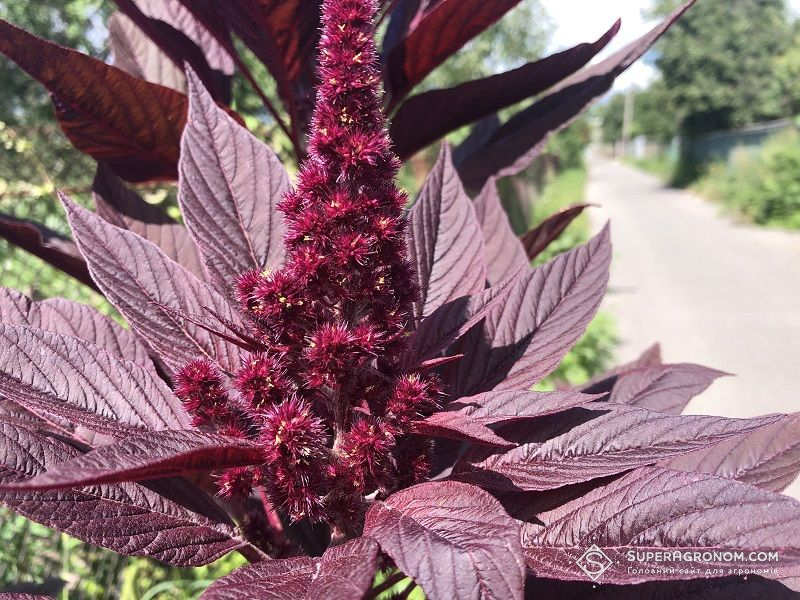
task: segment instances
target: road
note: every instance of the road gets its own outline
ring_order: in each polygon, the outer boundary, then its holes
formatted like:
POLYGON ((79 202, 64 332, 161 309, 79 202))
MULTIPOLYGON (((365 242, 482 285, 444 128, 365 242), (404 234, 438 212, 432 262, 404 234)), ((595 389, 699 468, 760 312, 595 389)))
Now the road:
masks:
POLYGON ((595 228, 610 218, 614 248, 610 285, 604 306, 615 317, 622 343, 618 351, 619 362, 632 359, 653 342, 660 341, 666 362, 696 362, 737 375, 720 379, 688 405, 686 413, 746 417, 766 413, 800 411, 800 234, 747 226, 720 215, 716 205, 685 192, 666 188, 655 178, 613 161, 595 159, 591 160, 587 199, 602 206, 591 210, 595 228))

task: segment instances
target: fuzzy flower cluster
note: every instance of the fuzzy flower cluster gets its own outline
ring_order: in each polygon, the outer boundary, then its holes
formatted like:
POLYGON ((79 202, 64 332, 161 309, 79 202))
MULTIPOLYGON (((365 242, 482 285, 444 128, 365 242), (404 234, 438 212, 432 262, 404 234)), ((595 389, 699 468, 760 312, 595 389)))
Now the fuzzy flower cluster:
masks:
POLYGON ((393 184, 399 165, 392 151, 381 106, 379 62, 373 37, 377 0, 328 0, 324 1, 318 88, 307 161, 303 163, 295 189, 286 194, 280 207, 285 216, 287 261, 278 271, 243 273, 237 284, 237 296, 252 325, 251 334, 264 351, 250 355, 239 372, 228 377, 203 360, 186 365, 178 375, 177 390, 198 426, 261 441, 266 462, 260 467, 231 469, 220 475, 220 493, 231 497, 248 495, 254 487, 262 486, 275 506, 283 506, 292 519, 324 520, 345 530, 357 526, 367 501, 428 477, 430 441, 409 434, 411 422, 435 408, 439 392, 436 380, 429 374, 403 371, 401 364, 417 292, 405 242, 403 210, 408 197, 393 184))

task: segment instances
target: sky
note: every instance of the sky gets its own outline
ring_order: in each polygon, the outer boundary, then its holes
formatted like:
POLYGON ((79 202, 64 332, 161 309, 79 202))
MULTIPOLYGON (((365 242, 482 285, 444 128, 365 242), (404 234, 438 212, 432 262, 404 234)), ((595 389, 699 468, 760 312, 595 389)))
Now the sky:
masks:
MULTIPOLYGON (((651 0, 540 0, 552 18, 555 26, 549 51, 557 51, 581 43, 595 40, 614 23, 617 17, 622 19, 621 31, 606 50, 598 57, 602 58, 642 35, 655 25, 655 21, 645 21, 642 16, 642 11, 651 5, 651 0)), ((615 89, 619 90, 626 89, 632 85, 643 88, 655 77, 654 68, 640 60, 629 68, 616 82, 615 89)), ((786 0, 795 15, 800 15, 800 0, 786 0)))

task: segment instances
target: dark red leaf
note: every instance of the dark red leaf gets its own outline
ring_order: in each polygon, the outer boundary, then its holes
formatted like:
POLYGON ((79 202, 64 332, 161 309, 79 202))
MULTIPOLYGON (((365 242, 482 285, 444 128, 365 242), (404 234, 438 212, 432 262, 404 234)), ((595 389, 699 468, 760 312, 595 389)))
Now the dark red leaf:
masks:
POLYGON ((448 347, 460 337, 506 300, 521 274, 517 273, 505 281, 476 295, 455 299, 440 306, 431 314, 422 320, 410 339, 408 346, 409 364, 417 364, 427 361, 448 347))
POLYGON ((512 229, 506 212, 502 207, 494 179, 489 179, 473 202, 476 214, 482 229, 485 251, 485 259, 487 270, 487 278, 491 286, 505 279, 522 268, 527 268, 530 262, 522 245, 512 229))
POLYGON ((560 210, 543 220, 539 225, 522 235, 520 239, 529 260, 533 260, 548 246, 561 235, 571 222, 581 214, 584 209, 593 205, 587 204, 576 204, 560 210))
POLYGON ((453 398, 493 389, 527 389, 551 372, 583 333, 598 308, 607 284, 611 252, 609 230, 607 226, 587 244, 561 255, 552 261, 523 275, 503 307, 487 317, 482 327, 476 327, 454 345, 451 352, 465 354, 464 358, 447 370, 446 377, 453 398))
POLYGON ((261 447, 252 441, 189 429, 156 431, 130 435, 115 444, 96 448, 88 453, 58 464, 33 478, 14 484, 3 486, 7 489, 45 490, 74 488, 107 483, 126 482, 167 477, 194 471, 207 471, 260 463, 264 461, 261 447))
POLYGON ((585 43, 503 73, 464 83, 448 89, 436 89, 414 96, 401 105, 392 119, 390 133, 395 145, 395 150, 401 159, 405 159, 452 131, 490 115, 504 108, 543 92, 582 67, 607 45, 619 30, 621 21, 617 21, 603 36, 593 43, 585 43))
POLYGON ((461 412, 451 411, 439 411, 422 420, 413 422, 411 426, 411 431, 416 434, 433 437, 438 437, 489 446, 510 448, 516 445, 500 437, 479 420, 461 412))
POLYGON ((402 572, 414 578, 430 600, 451 600, 455 598, 478 600, 500 599, 519 600, 523 598, 524 575, 519 538, 519 525, 505 513, 499 502, 486 492, 476 487, 456 482, 430 482, 417 485, 394 494, 384 501, 375 502, 367 513, 363 534, 376 540, 383 551, 393 559, 402 572))
POLYGON ((501 436, 522 445, 503 453, 473 446, 461 459, 454 469, 454 474, 458 479, 501 490, 545 490, 615 474, 713 445, 721 441, 770 425, 778 420, 780 416, 740 419, 693 415, 689 416, 673 415, 627 406, 613 406, 598 412, 588 413, 580 409, 552 415, 539 420, 533 425, 516 424, 498 431, 501 436))
POLYGON ((218 362, 226 370, 233 371, 241 364, 240 350, 234 345, 211 334, 198 326, 177 318, 163 307, 189 314, 202 314, 207 306, 235 325, 242 326, 241 320, 225 298, 170 259, 154 245, 132 232, 115 227, 89 211, 62 197, 73 232, 92 272, 106 296, 125 317, 136 332, 144 338, 171 369, 177 370, 190 361, 200 357, 207 357, 218 362))
POLYGON ((611 392, 610 401, 622 404, 627 404, 664 412, 679 414, 692 398, 704 391, 716 378, 726 375, 726 373, 698 365, 690 364, 671 364, 627 371, 619 375, 611 392))
POLYGON ((179 147, 179 137, 186 118, 187 98, 171 89, 137 79, 121 70, 78 52, 52 44, 0 20, 0 50, 51 92, 59 121, 67 136, 77 148, 99 160, 104 160, 122 177, 130 181, 176 178, 179 147))
POLYGON ((405 38, 394 47, 390 49, 386 60, 387 88, 391 96, 390 106, 396 106, 403 97, 435 68, 470 40, 493 24, 512 8, 518 4, 520 0, 441 0, 418 21, 405 38))
POLYGON ((420 301, 414 306, 417 318, 425 317, 447 302, 483 291, 485 284, 485 268, 482 236, 471 201, 466 194, 453 166, 449 145, 443 144, 439 157, 411 210, 407 232, 411 261, 415 265, 420 287, 420 301))
POLYGON ((232 294, 236 277, 249 270, 279 267, 283 260, 283 219, 276 206, 289 184, 288 175, 273 151, 238 124, 223 110, 216 105, 190 70, 187 74, 189 85, 189 119, 182 138, 179 168, 179 200, 187 227, 197 243, 213 281, 222 294, 232 294))
POLYGON ((538 392, 517 390, 500 390, 487 392, 467 397, 462 397, 443 406, 443 411, 456 411, 485 424, 504 423, 530 419, 557 413, 581 406, 590 405, 598 396, 571 391, 538 392))
POLYGON ((73 241, 35 222, 19 219, 8 215, 0 214, 0 236, 15 246, 21 248, 97 291, 97 287, 90 275, 86 264, 73 241))
POLYGON ((54 415, 96 432, 117 437, 124 437, 140 430, 185 427, 189 421, 186 411, 165 383, 151 370, 111 355, 100 348, 77 338, 23 326, 0 324, 0 394, 40 416, 54 415))
POLYGON ((146 346, 129 331, 123 328, 116 322, 86 305, 60 298, 55 298, 34 302, 17 291, 6 288, 0 288, 0 323, 27 326, 60 334, 79 338, 102 349, 113 356, 130 361, 140 366, 151 366, 146 346))
POLYGON ((257 598, 267 600, 349 600, 361 598, 369 588, 373 580, 377 564, 378 546, 373 540, 361 537, 327 549, 321 558, 296 558, 263 562, 236 570, 232 574, 217 581, 201 596, 202 600, 241 600, 245 598, 257 598))
POLYGON ((137 193, 125 186, 107 165, 99 163, 92 187, 93 197, 97 211, 105 220, 118 227, 129 230, 154 243, 170 258, 201 279, 205 279, 205 273, 197 249, 186 228, 170 217, 161 207, 147 203, 137 193))
MULTIPOLYGON (((214 9, 227 25, 264 64, 276 80, 278 91, 293 120, 299 120, 299 130, 303 129, 304 123, 310 116, 310 112, 314 79, 314 60, 316 44, 319 35, 321 0, 230 0, 214 3, 214 9)), ((182 0, 190 10, 195 10, 190 1, 182 0)))
POLYGON ((523 530, 523 542, 528 568, 540 577, 585 580, 586 574, 574 562, 594 544, 607 555, 611 562, 599 581, 606 583, 636 583, 651 580, 703 578, 706 569, 725 568, 767 568, 776 570, 768 576, 776 579, 796 574, 800 563, 800 503, 796 500, 736 482, 704 474, 694 474, 656 467, 638 469, 611 483, 556 509, 539 515, 542 525, 526 524, 523 530), (711 556, 700 564, 689 559, 658 562, 654 554, 635 561, 627 560, 629 551, 651 552, 675 551, 742 550, 744 556, 740 559, 711 556), (777 562, 754 562, 746 557, 753 551, 776 551, 780 557, 777 562), (671 573, 667 566, 676 567, 671 573))
POLYGON ((685 471, 709 473, 730 479, 735 479, 766 490, 781 492, 795 480, 800 470, 800 417, 796 415, 789 415, 769 426, 721 442, 711 447, 671 459, 664 466, 685 471))
POLYGON ((598 98, 611 88, 616 78, 645 53, 695 1, 689 0, 649 32, 601 62, 580 71, 565 79, 551 90, 547 95, 529 107, 519 112, 505 123, 486 136, 481 144, 470 144, 469 148, 456 152, 456 165, 467 189, 480 189, 489 177, 504 177, 518 173, 529 165, 545 146, 550 136, 567 126, 598 98))
MULTIPOLYGON (((194 487, 191 500, 173 501, 175 482, 166 480, 146 486, 131 483, 98 486, 72 491, 35 492, 29 491, 0 491, 0 503, 30 519, 88 542, 126 555, 149 556, 166 563, 181 566, 198 566, 208 563, 245 544, 228 518, 204 492, 194 487)), ((0 479, 5 483, 34 476, 79 456, 75 449, 54 439, 40 436, 24 428, 0 424, 0 479)))

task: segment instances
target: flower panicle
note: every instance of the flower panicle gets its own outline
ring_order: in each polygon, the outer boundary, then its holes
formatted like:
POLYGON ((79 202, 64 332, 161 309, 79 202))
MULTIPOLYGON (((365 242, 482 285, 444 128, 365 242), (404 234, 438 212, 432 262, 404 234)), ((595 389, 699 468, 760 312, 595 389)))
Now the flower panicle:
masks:
POLYGON ((424 480, 429 466, 427 445, 416 442, 409 424, 436 406, 438 386, 430 377, 404 373, 400 356, 405 347, 417 294, 415 273, 407 257, 404 210, 408 196, 393 183, 400 165, 392 150, 382 106, 380 64, 374 38, 376 0, 325 0, 319 52, 319 80, 307 159, 302 163, 295 188, 287 192, 278 207, 284 213, 286 259, 281 268, 244 272, 235 283, 235 295, 252 328, 252 337, 264 348, 244 359, 242 368, 228 379, 205 363, 186 365, 177 385, 198 425, 238 433, 234 424, 242 420, 242 433, 262 445, 266 462, 255 469, 235 469, 224 472, 218 481, 222 496, 240 498, 251 486, 263 487, 273 505, 284 509, 291 519, 323 520, 349 531, 362 515, 369 496, 391 493, 402 481, 424 480))

